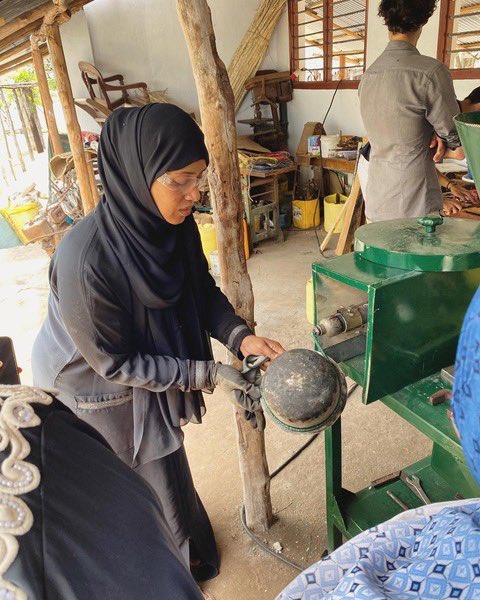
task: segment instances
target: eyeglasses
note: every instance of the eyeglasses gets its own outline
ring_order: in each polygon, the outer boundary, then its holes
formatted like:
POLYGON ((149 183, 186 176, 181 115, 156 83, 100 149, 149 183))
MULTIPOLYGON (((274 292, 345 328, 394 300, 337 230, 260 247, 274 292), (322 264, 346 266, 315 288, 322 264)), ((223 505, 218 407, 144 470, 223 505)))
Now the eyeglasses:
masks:
POLYGON ((170 190, 178 192, 187 193, 196 188, 198 189, 204 186, 207 182, 207 174, 205 171, 200 178, 189 176, 183 176, 179 175, 177 179, 174 179, 166 173, 157 179, 170 190))

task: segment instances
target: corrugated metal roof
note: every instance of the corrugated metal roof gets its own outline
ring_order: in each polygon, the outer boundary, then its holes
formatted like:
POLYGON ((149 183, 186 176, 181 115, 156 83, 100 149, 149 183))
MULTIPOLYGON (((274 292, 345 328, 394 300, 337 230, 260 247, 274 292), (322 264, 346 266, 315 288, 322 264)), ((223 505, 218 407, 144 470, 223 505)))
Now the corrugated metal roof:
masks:
POLYGON ((8 22, 46 3, 46 0, 0 0, 0 18, 8 22))

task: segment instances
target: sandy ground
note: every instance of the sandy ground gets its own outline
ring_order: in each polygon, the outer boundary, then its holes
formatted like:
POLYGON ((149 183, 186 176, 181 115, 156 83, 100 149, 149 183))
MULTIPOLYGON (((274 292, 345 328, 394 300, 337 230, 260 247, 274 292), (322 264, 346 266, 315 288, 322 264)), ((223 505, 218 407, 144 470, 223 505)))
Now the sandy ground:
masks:
MULTIPOLYGON (((189 425, 186 429, 186 445, 195 482, 213 523, 222 558, 221 575, 204 587, 219 600, 242 600, 273 599, 296 574, 295 570, 258 549, 243 532, 239 517, 242 493, 237 461, 236 436, 231 404, 220 392, 206 398, 208 410, 202 426, 189 425)), ((264 242, 248 262, 254 287, 258 333, 280 340, 287 348, 311 347, 310 327, 305 316, 305 284, 309 276, 311 263, 319 257, 315 236, 310 232, 290 233, 286 242, 264 242)), ((278 540, 283 548, 283 555, 304 566, 319 560, 326 547, 323 436, 320 436, 305 452, 272 481, 272 501, 278 520, 264 539, 271 545, 278 540)), ((365 407, 356 393, 349 402, 343 416, 344 442, 344 485, 354 491, 363 487, 375 478, 398 469, 425 456, 430 446, 429 441, 381 404, 365 407)), ((46 312, 48 258, 39 247, 23 247, 0 251, 0 272, 2 276, 0 291, 0 333, 13 337, 24 383, 31 382, 30 353, 33 341, 46 312)), ((267 450, 270 469, 274 469, 303 444, 304 438, 281 431, 270 424, 267 429, 267 450)), ((219 359, 225 355, 219 345, 215 349, 219 359)))

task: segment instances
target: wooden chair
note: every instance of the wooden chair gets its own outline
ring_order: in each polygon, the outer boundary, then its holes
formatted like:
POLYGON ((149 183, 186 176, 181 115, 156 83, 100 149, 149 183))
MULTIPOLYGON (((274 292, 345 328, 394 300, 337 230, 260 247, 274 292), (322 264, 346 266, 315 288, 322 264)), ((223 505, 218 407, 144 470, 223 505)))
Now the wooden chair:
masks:
POLYGON ((143 103, 149 101, 149 94, 147 84, 143 82, 139 82, 125 85, 123 75, 118 74, 107 77, 103 77, 100 71, 93 65, 84 61, 80 61, 78 65, 81 72, 82 79, 86 86, 91 99, 95 105, 103 107, 108 115, 116 108, 126 104, 137 104, 137 100, 134 96, 130 96, 128 92, 131 90, 139 90, 140 93, 138 97, 143 103), (113 101, 108 94, 113 92, 121 92, 121 97, 113 101), (95 85, 98 85, 99 95, 98 97, 95 91, 95 85), (111 84, 115 81, 119 82, 116 86, 111 84))

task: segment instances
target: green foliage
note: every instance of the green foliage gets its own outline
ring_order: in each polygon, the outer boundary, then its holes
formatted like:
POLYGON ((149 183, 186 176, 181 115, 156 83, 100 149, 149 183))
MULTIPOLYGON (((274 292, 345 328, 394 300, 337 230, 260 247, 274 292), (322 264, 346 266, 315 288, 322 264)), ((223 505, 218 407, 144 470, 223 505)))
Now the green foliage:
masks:
MULTIPOLYGON (((19 83, 34 82, 37 80, 33 65, 28 65, 20 68, 4 80, 5 83, 19 83)), ((50 90, 56 90, 57 86, 50 59, 46 58, 44 61, 47 78, 50 90)), ((35 105, 41 105, 40 95, 37 87, 36 86, 32 88, 35 105)), ((14 102, 13 93, 11 90, 5 90, 5 94, 7 102, 9 105, 14 102)))

